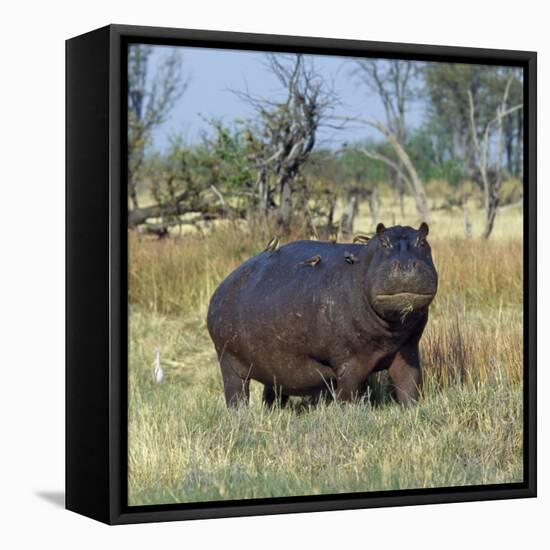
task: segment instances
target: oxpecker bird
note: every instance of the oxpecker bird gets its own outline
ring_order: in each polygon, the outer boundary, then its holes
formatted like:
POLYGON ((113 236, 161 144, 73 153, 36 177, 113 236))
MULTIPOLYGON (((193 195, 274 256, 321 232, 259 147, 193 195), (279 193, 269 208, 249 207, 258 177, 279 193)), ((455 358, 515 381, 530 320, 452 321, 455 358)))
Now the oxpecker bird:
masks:
POLYGON ((279 248, 279 246, 280 242, 278 237, 275 236, 271 238, 271 239, 264 250, 266 252, 272 253, 276 252, 279 248))
POLYGON ((320 255, 316 255, 311 258, 302 262, 305 264, 313 267, 320 263, 321 259, 321 257, 320 255))
POLYGON ((363 234, 359 234, 355 236, 354 235, 353 242, 355 244, 365 244, 369 241, 371 237, 369 235, 363 234))

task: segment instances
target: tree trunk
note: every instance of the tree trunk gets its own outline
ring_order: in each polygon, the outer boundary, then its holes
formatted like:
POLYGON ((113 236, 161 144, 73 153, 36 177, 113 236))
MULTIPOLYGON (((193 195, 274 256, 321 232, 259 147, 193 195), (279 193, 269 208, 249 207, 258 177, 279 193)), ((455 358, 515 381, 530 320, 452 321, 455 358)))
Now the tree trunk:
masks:
MULTIPOLYGON (((137 208, 129 210, 128 215, 128 227, 135 228, 146 223, 149 219, 153 218, 166 220, 168 218, 176 218, 185 214, 192 213, 199 213, 204 220, 213 219, 217 219, 224 216, 226 209, 223 205, 215 204, 210 200, 200 197, 190 200, 187 191, 164 203, 150 206, 137 208)), ((238 217, 243 217, 244 213, 240 210, 232 209, 232 213, 238 217)))
POLYGON ((403 186, 402 186, 398 188, 398 198, 401 217, 404 218, 405 214, 404 199, 405 195, 405 191, 403 186))
POLYGON ((395 135, 379 122, 370 123, 384 134, 388 141, 395 151, 400 162, 405 168, 409 177, 415 201, 416 208, 421 221, 429 222, 429 209, 423 184, 409 156, 402 145, 400 144, 395 135))
POLYGON ((376 186, 367 194, 367 199, 371 216, 373 228, 377 225, 378 221, 378 210, 379 206, 378 187, 376 186))
POLYGON ((270 198, 269 187, 267 179, 267 171, 265 167, 262 167, 258 175, 258 205, 259 211, 261 216, 266 217, 268 213, 270 198))
POLYGON ((486 214, 485 227, 482 235, 484 239, 488 239, 491 234, 493 229, 498 207, 498 197, 491 193, 489 197, 486 209, 486 214))
POLYGON ((139 208, 137 193, 137 186, 133 178, 129 174, 128 179, 128 194, 130 201, 131 209, 134 210, 139 208))
POLYGON ((348 197, 348 201, 344 212, 342 216, 341 225, 341 229, 343 236, 348 237, 353 234, 353 229, 355 217, 357 213, 358 209, 357 196, 354 194, 350 194, 348 197))
POLYGON ((278 217, 278 224, 284 234, 288 234, 290 230, 292 218, 292 190, 289 180, 283 179, 280 185, 280 201, 278 217))
POLYGON ((406 185, 403 179, 403 166, 402 162, 398 159, 397 164, 399 169, 393 172, 393 185, 395 190, 396 196, 396 202, 399 207, 402 219, 405 215, 404 206, 404 201, 405 191, 406 185))
POLYGON ((522 179, 523 177, 523 160, 522 156, 523 148, 523 114, 521 110, 518 110, 516 117, 516 135, 515 144, 514 167, 514 174, 517 178, 522 179))
POLYGON ((508 173, 512 175, 513 169, 512 163, 513 143, 514 138, 513 123, 513 117, 507 117, 503 122, 504 155, 505 159, 504 164, 508 173))
MULTIPOLYGON (((504 122, 502 114, 506 109, 507 92, 508 86, 504 94, 501 106, 497 110, 497 132, 495 162, 496 175, 494 181, 490 182, 486 173, 486 182, 489 184, 486 193, 486 223, 483 235, 483 239, 488 239, 493 229, 495 219, 500 200, 500 191, 502 183, 502 156, 505 138, 504 131, 505 131, 504 122)), ((509 86, 511 81, 507 82, 509 86)), ((489 138, 487 136, 487 143, 489 138)), ((488 149, 488 142, 486 146, 488 149)))
POLYGON ((464 220, 465 239, 470 239, 472 236, 472 225, 470 221, 469 220, 469 214, 467 206, 463 206, 464 220))
POLYGON ((423 184, 404 149, 400 148, 400 156, 403 155, 403 162, 409 174, 413 189, 416 209, 421 221, 429 222, 429 209, 425 193, 423 184))

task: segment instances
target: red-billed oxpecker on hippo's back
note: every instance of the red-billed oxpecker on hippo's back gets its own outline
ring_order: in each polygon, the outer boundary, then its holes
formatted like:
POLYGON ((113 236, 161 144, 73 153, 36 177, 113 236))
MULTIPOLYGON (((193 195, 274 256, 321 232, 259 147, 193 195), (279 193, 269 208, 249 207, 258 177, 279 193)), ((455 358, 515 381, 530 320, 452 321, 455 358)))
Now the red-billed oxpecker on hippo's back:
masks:
POLYGON ((264 384, 264 401, 270 405, 278 394, 284 403, 289 396, 315 395, 330 387, 338 400, 349 401, 357 396, 369 374, 377 370, 388 369, 399 402, 407 405, 416 399, 421 378, 418 345, 428 319, 428 309, 437 291, 438 278, 427 239, 428 225, 422 222, 419 229, 397 226, 386 228, 381 223, 367 244, 349 244, 312 241, 295 241, 279 248, 275 239, 265 251, 243 263, 223 281, 212 296, 208 313, 208 329, 218 353, 227 405, 248 402, 250 379, 264 384))

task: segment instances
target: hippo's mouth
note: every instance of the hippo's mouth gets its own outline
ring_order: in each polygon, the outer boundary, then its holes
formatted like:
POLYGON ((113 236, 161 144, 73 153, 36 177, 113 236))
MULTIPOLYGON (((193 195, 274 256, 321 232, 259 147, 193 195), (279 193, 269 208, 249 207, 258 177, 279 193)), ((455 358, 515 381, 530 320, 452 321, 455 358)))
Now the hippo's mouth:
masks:
POLYGON ((427 293, 405 292, 397 292, 399 293, 383 294, 381 293, 376 295, 376 300, 414 300, 426 298, 427 299, 433 299, 434 295, 433 293, 427 293))
POLYGON ((426 307, 431 303, 436 293, 402 292, 396 293, 381 293, 376 295, 374 299, 374 307, 378 310, 385 316, 393 317, 397 315, 399 318, 404 319, 413 311, 426 307))

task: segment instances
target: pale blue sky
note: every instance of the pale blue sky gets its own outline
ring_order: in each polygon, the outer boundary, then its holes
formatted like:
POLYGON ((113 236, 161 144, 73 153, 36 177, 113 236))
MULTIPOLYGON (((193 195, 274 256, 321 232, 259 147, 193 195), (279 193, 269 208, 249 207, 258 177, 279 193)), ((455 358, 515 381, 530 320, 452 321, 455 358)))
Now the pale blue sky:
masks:
MULTIPOLYGON (((208 129, 207 119, 216 118, 228 123, 237 118, 247 118, 253 115, 253 110, 229 90, 233 89, 242 90, 247 85, 250 92, 261 97, 273 97, 280 89, 276 79, 265 66, 265 53, 229 50, 177 47, 183 59, 184 73, 190 76, 189 87, 176 105, 168 120, 154 132, 153 149, 164 149, 172 135, 180 134, 188 144, 200 141, 202 133, 208 129)), ((316 70, 328 81, 333 81, 343 105, 337 108, 335 115, 340 116, 359 115, 363 117, 384 120, 384 112, 379 99, 358 83, 352 76, 353 63, 351 58, 328 56, 313 56, 316 70)), ((324 128, 319 133, 319 144, 334 149, 344 143, 376 136, 375 130, 355 125, 343 130, 324 128)), ((412 105, 408 117, 409 127, 417 126, 422 118, 423 105, 412 105)), ((172 48, 164 46, 154 46, 151 69, 153 74, 158 63, 172 48)))

